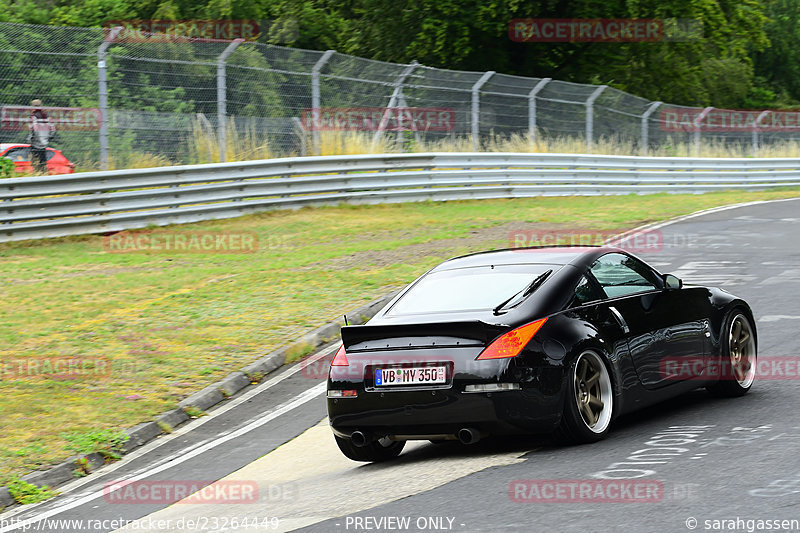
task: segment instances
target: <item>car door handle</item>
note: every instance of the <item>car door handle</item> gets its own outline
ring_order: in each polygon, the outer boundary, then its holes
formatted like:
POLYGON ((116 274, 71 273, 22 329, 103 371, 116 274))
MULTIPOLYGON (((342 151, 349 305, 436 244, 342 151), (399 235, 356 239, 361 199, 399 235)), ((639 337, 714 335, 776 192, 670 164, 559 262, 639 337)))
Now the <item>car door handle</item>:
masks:
POLYGON ((610 305, 609 309, 611 313, 615 318, 626 334, 630 332, 630 330, 628 326, 621 313, 614 307, 610 305))

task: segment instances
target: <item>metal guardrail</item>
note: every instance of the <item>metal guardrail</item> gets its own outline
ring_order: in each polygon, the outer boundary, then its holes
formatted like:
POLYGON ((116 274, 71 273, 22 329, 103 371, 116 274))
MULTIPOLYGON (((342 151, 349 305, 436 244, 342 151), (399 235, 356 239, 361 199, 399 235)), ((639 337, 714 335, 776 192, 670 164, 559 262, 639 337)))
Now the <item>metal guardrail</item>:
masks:
POLYGON ((95 233, 233 217, 271 209, 345 203, 368 204, 398 202, 514 198, 554 195, 590 195, 668 192, 695 193, 726 189, 756 190, 777 187, 800 186, 800 159, 759 159, 673 158, 564 154, 496 153, 428 153, 286 158, 246 162, 83 173, 69 175, 0 179, 0 242, 95 233))

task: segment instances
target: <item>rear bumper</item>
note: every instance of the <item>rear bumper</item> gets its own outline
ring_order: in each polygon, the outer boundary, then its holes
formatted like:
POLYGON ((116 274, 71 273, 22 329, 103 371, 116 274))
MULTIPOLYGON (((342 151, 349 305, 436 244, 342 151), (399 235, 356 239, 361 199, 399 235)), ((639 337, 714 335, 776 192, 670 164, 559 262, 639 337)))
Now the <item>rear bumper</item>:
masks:
POLYGON ((348 354, 349 366, 331 366, 328 378, 328 390, 355 390, 358 397, 328 398, 327 403, 330 423, 334 432, 341 437, 349 437, 356 430, 376 437, 401 435, 422 438, 426 436, 453 435, 463 428, 474 428, 485 434, 539 434, 552 432, 559 424, 562 411, 565 373, 560 361, 550 360, 543 353, 527 350, 517 358, 476 360, 482 347, 445 348, 361 353, 348 354), (398 366, 405 368, 445 365, 446 369, 446 384, 378 386, 375 369, 398 366), (467 385, 499 383, 517 384, 520 389, 490 392, 465 392, 467 385))
POLYGON ((437 435, 454 435, 461 429, 467 427, 476 429, 485 434, 536 434, 553 432, 560 420, 562 401, 560 394, 545 395, 535 388, 528 387, 521 390, 486 393, 466 393, 456 385, 446 389, 403 391, 369 391, 359 390, 356 398, 327 399, 330 423, 334 433, 342 437, 348 437, 356 430, 376 436, 412 436, 421 438, 437 435))

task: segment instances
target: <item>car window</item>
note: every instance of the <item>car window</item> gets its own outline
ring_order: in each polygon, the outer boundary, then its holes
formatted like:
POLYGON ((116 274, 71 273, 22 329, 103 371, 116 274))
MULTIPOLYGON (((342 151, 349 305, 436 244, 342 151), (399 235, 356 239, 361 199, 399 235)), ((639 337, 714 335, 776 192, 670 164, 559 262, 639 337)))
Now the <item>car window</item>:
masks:
POLYGON ((576 287, 572 306, 583 305, 587 303, 603 299, 606 296, 600 292, 595 284, 589 281, 586 276, 582 276, 576 287))
POLYGON ((49 161, 55 155, 55 151, 53 149, 49 149, 49 147, 46 151, 46 160, 49 161))
POLYGON ((648 291, 655 290, 659 288, 652 272, 646 265, 625 254, 611 253, 601 257, 591 266, 591 272, 607 296, 611 298, 648 291))
POLYGON ((29 149, 26 147, 22 147, 18 148, 14 148, 10 150, 3 156, 17 162, 26 161, 30 161, 29 149))
POLYGON ((549 270, 557 271, 561 266, 540 264, 527 264, 523 265, 490 265, 431 272, 415 283, 392 307, 386 315, 399 315, 423 313, 437 313, 473 310, 491 310, 524 290, 537 278, 549 270))

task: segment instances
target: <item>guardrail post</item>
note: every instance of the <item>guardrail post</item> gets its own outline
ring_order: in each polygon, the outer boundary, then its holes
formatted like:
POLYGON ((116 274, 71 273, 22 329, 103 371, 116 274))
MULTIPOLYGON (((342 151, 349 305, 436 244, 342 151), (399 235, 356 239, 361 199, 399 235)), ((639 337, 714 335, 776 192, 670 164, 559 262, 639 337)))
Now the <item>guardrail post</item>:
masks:
POLYGON ((321 112, 320 73, 321 69, 328 61, 336 50, 327 50, 319 59, 312 68, 311 77, 312 86, 311 87, 311 118, 312 140, 314 155, 320 155, 321 151, 321 146, 319 128, 319 119, 321 112))
POLYGON ((528 96, 529 112, 528 122, 529 132, 529 140, 532 145, 535 139, 537 124, 536 96, 552 78, 543 78, 538 82, 530 92, 528 96))
POLYGON ((595 101, 607 87, 605 84, 597 88, 589 97, 586 102, 586 122, 585 126, 586 148, 587 152, 589 152, 593 143, 594 120, 593 107, 595 101))
POLYGON ((232 41, 218 57, 217 62, 217 99, 218 137, 220 162, 226 162, 226 145, 227 141, 226 122, 227 118, 226 113, 226 62, 228 58, 245 39, 239 38, 232 41))
POLYGON ((646 156, 648 152, 649 132, 649 126, 648 122, 649 118, 662 103, 663 102, 657 101, 651 103, 641 118, 641 155, 646 156))
POLYGON ((100 168, 103 170, 108 170, 108 98, 107 77, 106 54, 109 47, 123 29, 122 25, 111 28, 104 41, 99 47, 97 52, 98 58, 98 89, 100 117, 99 147, 100 149, 100 168))
POLYGON ((701 123, 706 117, 714 108, 712 105, 708 107, 704 108, 702 112, 694 119, 693 124, 695 128, 694 131, 694 155, 699 156, 700 135, 701 131, 701 123))
POLYGON ((761 120, 771 112, 770 110, 763 110, 758 116, 755 121, 752 134, 752 144, 753 156, 756 157, 758 153, 759 147, 759 132, 760 124, 761 120))
POLYGON ((473 86, 471 90, 472 94, 471 125, 471 129, 473 150, 477 152, 479 149, 479 110, 480 100, 479 93, 480 89, 495 73, 495 71, 486 71, 481 77, 473 86))
POLYGON ((414 59, 402 72, 398 77, 394 83, 394 88, 388 104, 377 129, 373 136, 372 145, 373 149, 375 147, 385 127, 389 117, 390 110, 397 105, 398 99, 405 103, 405 100, 402 95, 403 85, 405 81, 420 64, 414 59))

